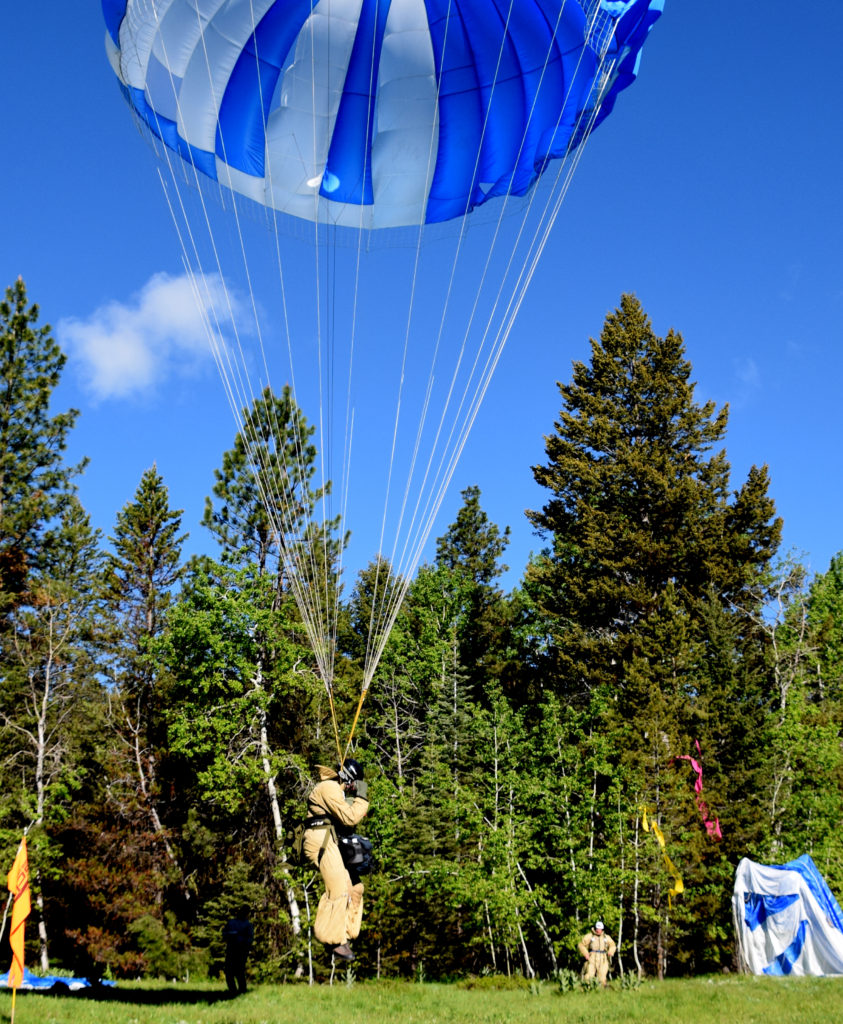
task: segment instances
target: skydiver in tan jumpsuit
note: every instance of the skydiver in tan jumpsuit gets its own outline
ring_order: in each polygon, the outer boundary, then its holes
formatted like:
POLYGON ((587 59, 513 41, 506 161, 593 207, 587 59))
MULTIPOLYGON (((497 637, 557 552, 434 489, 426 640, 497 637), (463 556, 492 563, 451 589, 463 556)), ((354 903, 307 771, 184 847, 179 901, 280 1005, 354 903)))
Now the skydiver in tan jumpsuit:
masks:
POLYGON ((583 936, 577 948, 586 960, 584 977, 587 982, 596 976, 603 988, 607 986, 607 978, 611 957, 615 955, 616 945, 610 936, 604 933, 604 923, 598 919, 592 931, 583 936))
POLYGON ((359 762, 348 759, 339 771, 320 766, 320 780, 308 795, 308 820, 303 842, 305 855, 320 871, 326 889, 319 902, 314 925, 314 936, 327 946, 334 956, 350 961, 355 957, 348 943, 359 935, 362 921, 364 885, 359 880, 353 884, 335 838, 335 825, 353 829, 368 813, 367 784, 363 778, 363 769, 359 762))

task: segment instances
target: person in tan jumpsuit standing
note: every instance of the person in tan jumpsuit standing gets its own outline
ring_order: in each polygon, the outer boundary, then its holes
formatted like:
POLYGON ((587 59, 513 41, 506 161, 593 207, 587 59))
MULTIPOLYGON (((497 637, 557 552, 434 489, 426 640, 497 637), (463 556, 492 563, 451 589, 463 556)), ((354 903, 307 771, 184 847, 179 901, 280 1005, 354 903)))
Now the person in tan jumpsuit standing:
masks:
POLYGON ((586 960, 584 977, 587 982, 596 977, 604 988, 608 985, 607 978, 611 957, 615 955, 616 945, 610 936, 604 933, 604 923, 599 919, 595 924, 592 931, 583 936, 577 948, 586 960))
POLYGON ((320 780, 308 795, 308 816, 303 842, 304 854, 320 871, 325 887, 317 909, 313 932, 317 940, 325 944, 334 956, 350 961, 355 957, 348 943, 359 935, 362 921, 364 885, 358 879, 353 882, 345 865, 336 838, 336 826, 353 829, 368 813, 367 784, 363 778, 363 768, 358 762, 348 758, 339 771, 319 766, 320 780))

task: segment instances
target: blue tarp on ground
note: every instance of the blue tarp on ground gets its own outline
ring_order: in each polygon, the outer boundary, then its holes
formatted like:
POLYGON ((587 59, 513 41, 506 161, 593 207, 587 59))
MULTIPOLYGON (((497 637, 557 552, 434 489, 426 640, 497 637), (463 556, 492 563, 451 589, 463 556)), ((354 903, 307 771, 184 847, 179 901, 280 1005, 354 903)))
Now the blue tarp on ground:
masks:
MULTIPOLYGON (((27 969, 24 968, 23 979, 20 989, 24 991, 41 991, 45 992, 53 990, 60 991, 64 989, 75 991, 91 987, 93 983, 85 978, 50 976, 40 977, 35 975, 27 969)), ((8 972, 0 975, 0 987, 8 987, 8 972)), ((103 981, 96 984, 115 985, 114 981, 103 981)))

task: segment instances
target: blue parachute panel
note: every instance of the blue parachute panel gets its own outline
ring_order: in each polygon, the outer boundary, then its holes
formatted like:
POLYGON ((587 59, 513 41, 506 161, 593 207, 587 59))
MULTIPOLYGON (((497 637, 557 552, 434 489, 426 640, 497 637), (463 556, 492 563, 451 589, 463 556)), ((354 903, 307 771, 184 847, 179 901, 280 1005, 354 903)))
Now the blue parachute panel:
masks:
POLYGON ((283 65, 312 8, 312 0, 288 0, 287 4, 275 4, 270 8, 246 43, 236 63, 221 103, 216 138, 216 153, 225 163, 242 172, 257 177, 264 176, 266 147, 265 128, 272 100, 283 65))
POLYGON ((798 930, 793 942, 764 969, 764 973, 773 976, 785 976, 792 973, 804 948, 808 930, 808 923, 806 919, 800 922, 798 930))
POLYGON ((778 896, 767 896, 757 893, 748 893, 745 897, 745 910, 744 919, 751 931, 761 926, 766 921, 767 917, 781 912, 799 899, 798 894, 790 894, 778 896))
POLYGON ((795 871, 802 876, 814 897, 827 916, 829 923, 843 934, 843 911, 828 885, 810 855, 804 854, 795 860, 779 866, 783 870, 795 871))
POLYGON ((102 8, 107 30, 114 43, 119 46, 119 33, 120 25, 125 15, 127 6, 127 0, 102 0, 102 8))
POLYGON ((389 7, 378 0, 364 0, 330 148, 326 170, 320 194, 335 201, 370 205, 374 200, 372 173, 371 146, 375 123, 375 103, 379 64, 389 7))
POLYGON ((836 899, 810 857, 804 855, 789 863, 781 865, 762 865, 744 858, 737 867, 733 897, 733 913, 741 960, 752 973, 777 976, 790 975, 843 975, 843 915, 836 899))

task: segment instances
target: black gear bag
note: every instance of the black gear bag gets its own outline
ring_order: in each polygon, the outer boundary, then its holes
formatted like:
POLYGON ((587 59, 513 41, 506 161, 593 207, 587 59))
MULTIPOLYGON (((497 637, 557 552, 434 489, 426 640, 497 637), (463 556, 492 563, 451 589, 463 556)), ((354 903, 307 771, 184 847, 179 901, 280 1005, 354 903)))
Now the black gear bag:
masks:
POLYGON ((369 874, 374 866, 373 843, 368 839, 359 835, 354 834, 347 836, 339 836, 337 841, 345 867, 359 875, 369 874))

